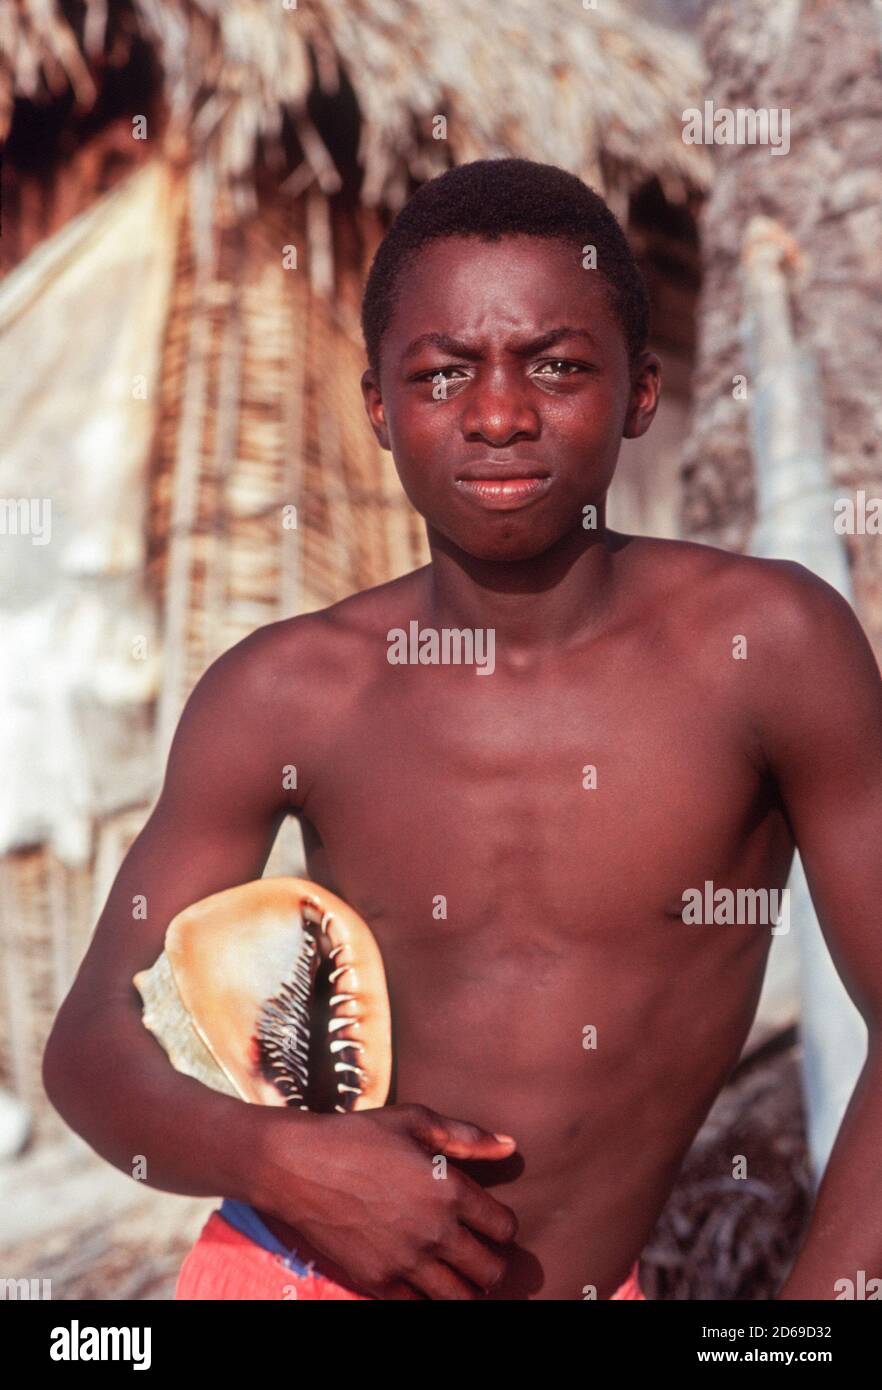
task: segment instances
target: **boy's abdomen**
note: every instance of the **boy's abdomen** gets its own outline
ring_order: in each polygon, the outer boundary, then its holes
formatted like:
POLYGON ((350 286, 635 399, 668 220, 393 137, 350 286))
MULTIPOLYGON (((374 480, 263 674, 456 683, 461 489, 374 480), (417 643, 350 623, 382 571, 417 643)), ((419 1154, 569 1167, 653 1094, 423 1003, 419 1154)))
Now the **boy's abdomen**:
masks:
POLYGON ((582 1298, 589 1285, 604 1299, 621 1283, 653 1227, 687 1148, 739 1055, 754 1012, 763 972, 764 946, 735 958, 721 950, 718 965, 691 957, 683 945, 669 948, 670 971, 662 974, 640 962, 640 937, 678 930, 676 924, 660 919, 635 927, 631 947, 613 961, 607 948, 557 941, 534 930, 495 950, 477 929, 468 949, 436 946, 421 968, 412 956, 407 984, 398 990, 396 1017, 397 1075, 393 1103, 420 1102, 448 1116, 514 1135, 519 1148, 509 1161, 458 1165, 514 1210, 520 1223, 508 1281, 497 1290, 496 1297, 582 1298))

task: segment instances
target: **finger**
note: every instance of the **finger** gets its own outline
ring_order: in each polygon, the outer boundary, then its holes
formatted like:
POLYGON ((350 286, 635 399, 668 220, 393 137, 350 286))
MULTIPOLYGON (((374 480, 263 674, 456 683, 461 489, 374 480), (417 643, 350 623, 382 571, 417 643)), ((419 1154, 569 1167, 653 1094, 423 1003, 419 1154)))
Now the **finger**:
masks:
POLYGON ((395 1281, 387 1285, 380 1296, 385 1300, 403 1301, 408 1300, 421 1300, 426 1297, 404 1281, 395 1281))
POLYGON ((506 1270, 506 1260, 483 1244, 464 1227, 460 1225, 460 1233, 455 1239, 439 1251, 439 1256, 458 1274, 466 1278, 484 1294, 500 1281, 506 1270))
POLYGON ((431 1148, 450 1157, 465 1159, 470 1158, 500 1159, 511 1155, 516 1147, 516 1139, 506 1135, 499 1136, 476 1125, 447 1117, 428 1111, 425 1116, 418 1116, 411 1130, 414 1136, 431 1148))
POLYGON ((425 1264, 408 1274, 409 1281, 424 1292, 430 1299, 442 1301, 463 1301, 474 1300, 480 1296, 480 1290, 461 1278, 452 1268, 438 1260, 428 1260, 425 1264))
POLYGON ((517 1233, 518 1223, 514 1212, 507 1206, 497 1200, 467 1175, 459 1173, 457 1177, 460 1185, 457 1207, 460 1221, 476 1232, 502 1245, 510 1243, 517 1233))

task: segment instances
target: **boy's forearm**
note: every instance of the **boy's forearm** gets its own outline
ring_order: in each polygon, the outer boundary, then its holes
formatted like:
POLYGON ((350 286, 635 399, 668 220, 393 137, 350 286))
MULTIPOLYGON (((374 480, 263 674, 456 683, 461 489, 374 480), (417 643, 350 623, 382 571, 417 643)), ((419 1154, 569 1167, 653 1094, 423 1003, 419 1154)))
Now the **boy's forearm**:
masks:
POLYGON ((227 1196, 250 1202, 258 1199, 263 1187, 264 1138, 271 1109, 244 1104, 177 1072, 142 1025, 137 1008, 122 1001, 93 1013, 88 1020, 78 1020, 73 1012, 59 1015, 44 1058, 44 1080, 50 1100, 67 1123, 106 1160, 124 1172, 164 1191, 196 1196, 227 1196))
POLYGON ((846 1112, 817 1195, 809 1231, 788 1278, 777 1295, 778 1299, 837 1299, 848 1295, 843 1280, 849 1280, 857 1292, 862 1280, 882 1278, 882 1078, 882 1045, 873 1042, 846 1112))

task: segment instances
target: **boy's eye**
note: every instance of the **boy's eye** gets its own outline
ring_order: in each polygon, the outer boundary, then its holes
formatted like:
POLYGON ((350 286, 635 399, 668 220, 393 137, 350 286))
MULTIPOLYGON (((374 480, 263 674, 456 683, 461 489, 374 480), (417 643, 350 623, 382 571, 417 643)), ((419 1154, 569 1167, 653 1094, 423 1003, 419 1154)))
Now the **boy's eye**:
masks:
POLYGON ((586 370, 581 364, 564 359, 552 359, 541 364, 537 374, 571 375, 577 372, 586 370), (553 369, 546 372, 546 369, 553 369))
POLYGON ((434 382, 439 378, 446 380, 450 379, 448 374, 462 372, 461 368, 450 366, 451 367, 436 368, 424 373, 418 375, 417 380, 434 382))

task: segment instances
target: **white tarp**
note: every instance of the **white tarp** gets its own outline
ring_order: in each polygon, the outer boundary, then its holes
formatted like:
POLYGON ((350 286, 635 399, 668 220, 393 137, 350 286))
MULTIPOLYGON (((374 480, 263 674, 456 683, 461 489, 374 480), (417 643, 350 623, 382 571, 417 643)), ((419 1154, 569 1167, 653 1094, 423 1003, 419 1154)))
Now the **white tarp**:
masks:
POLYGON ((159 635, 144 585, 148 458, 156 420, 161 350, 173 273, 177 221, 173 188, 162 162, 152 161, 41 245, 0 284, 0 402, 3 424, 0 469, 0 852, 47 842, 67 864, 81 864, 89 858, 94 816, 149 798, 155 773, 147 707, 159 691, 159 635))

